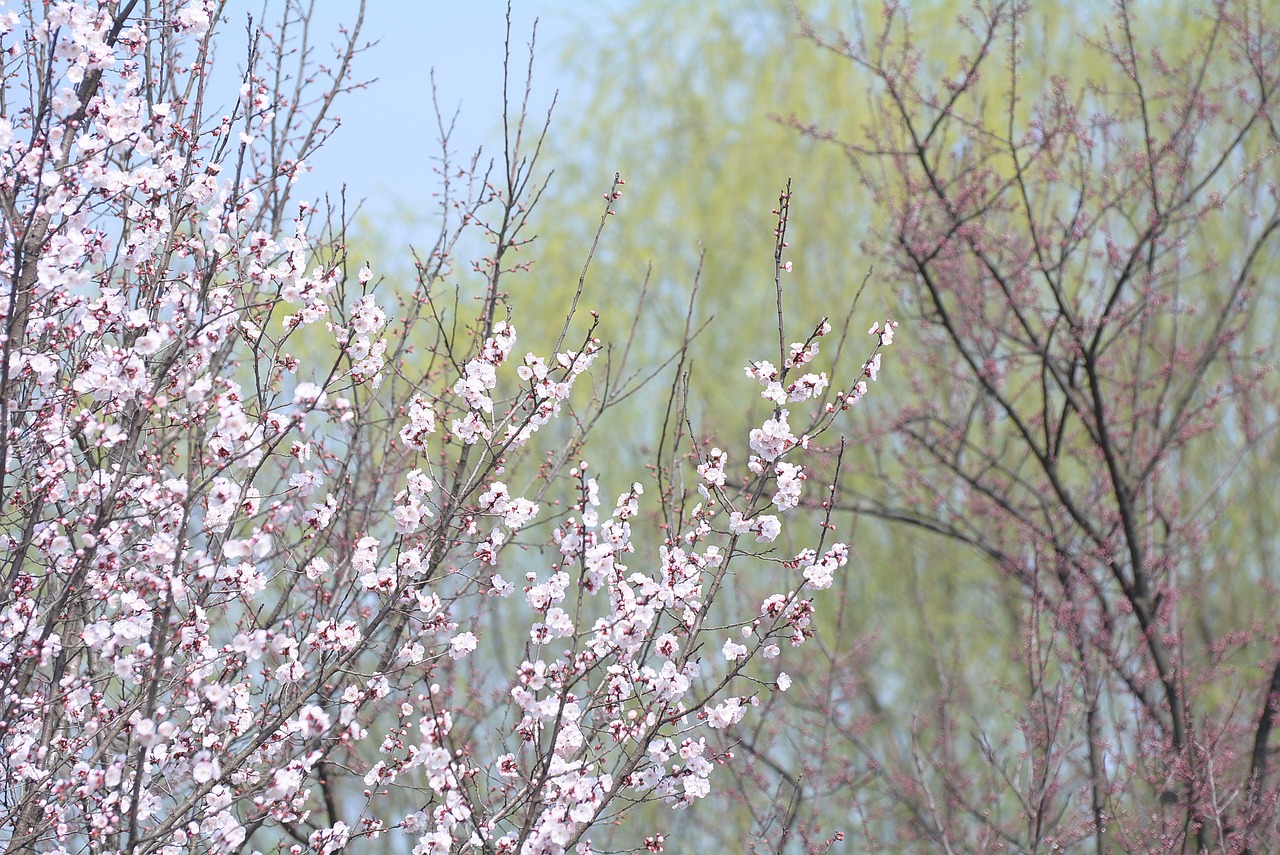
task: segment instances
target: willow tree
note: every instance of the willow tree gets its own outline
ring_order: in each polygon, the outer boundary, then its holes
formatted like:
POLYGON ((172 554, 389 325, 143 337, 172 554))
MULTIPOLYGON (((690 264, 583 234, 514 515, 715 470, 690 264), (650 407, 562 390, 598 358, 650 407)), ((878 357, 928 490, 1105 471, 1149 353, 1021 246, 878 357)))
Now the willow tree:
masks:
MULTIPOLYGON (((673 4, 637 4, 570 52, 572 67, 592 85, 587 99, 561 104, 575 146, 555 152, 572 187, 607 168, 628 177, 628 209, 607 250, 623 278, 608 283, 620 300, 639 290, 648 270, 651 296, 680 306, 704 251, 697 309, 718 319, 695 346, 688 398, 692 412, 718 392, 699 384, 698 362, 743 362, 744 344, 765 334, 735 317, 742 297, 764 288, 738 238, 758 228, 757 184, 796 175, 795 266, 785 298, 794 304, 850 306, 870 271, 855 318, 869 320, 888 302, 916 320, 899 334, 912 365, 913 391, 874 410, 882 454, 850 453, 841 505, 861 551, 891 571, 846 579, 847 609, 822 627, 827 659, 802 683, 813 714, 738 743, 747 754, 793 739, 790 762, 765 764, 741 793, 756 833, 771 849, 797 839, 816 847, 840 824, 882 845, 999 843, 1019 849, 1089 840, 1101 851, 1189 840, 1191 846, 1245 848, 1271 830, 1275 783, 1269 771, 1276 609, 1271 589, 1275 496, 1266 486, 1276 387, 1267 372, 1275 322, 1274 160, 1275 14, 1265 3, 1179 6, 1179 27, 1161 26, 1171 11, 1146 4, 1080 8, 996 3, 855 5, 741 3, 693 10, 673 4), (755 807, 762 791, 792 793, 783 811, 755 807)), ((540 275, 545 288, 575 281, 553 238, 540 275)))

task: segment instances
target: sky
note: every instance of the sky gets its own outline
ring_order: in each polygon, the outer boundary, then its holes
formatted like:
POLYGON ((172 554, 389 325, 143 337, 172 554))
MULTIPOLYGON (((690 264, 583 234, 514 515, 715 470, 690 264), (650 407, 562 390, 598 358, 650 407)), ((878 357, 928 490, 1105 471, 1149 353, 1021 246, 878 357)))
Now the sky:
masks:
MULTIPOLYGON (((506 3, 495 0, 368 0, 361 39, 378 43, 355 59, 355 77, 373 81, 367 90, 348 95, 337 105, 342 127, 311 162, 313 171, 297 188, 305 197, 338 192, 345 183, 348 199, 364 200, 364 213, 376 217, 428 195, 432 188, 429 157, 438 152, 436 119, 431 102, 430 75, 433 69, 441 110, 449 115, 458 110, 454 149, 468 155, 481 145, 493 157, 501 151, 502 79, 506 3)), ((531 33, 537 20, 533 115, 544 116, 557 89, 569 96, 574 81, 559 71, 559 58, 569 34, 617 2, 598 3, 590 13, 558 0, 514 0, 512 12, 512 87, 522 94, 531 33)), ((318 0, 313 33, 336 35, 339 24, 354 22, 358 0, 318 0)))

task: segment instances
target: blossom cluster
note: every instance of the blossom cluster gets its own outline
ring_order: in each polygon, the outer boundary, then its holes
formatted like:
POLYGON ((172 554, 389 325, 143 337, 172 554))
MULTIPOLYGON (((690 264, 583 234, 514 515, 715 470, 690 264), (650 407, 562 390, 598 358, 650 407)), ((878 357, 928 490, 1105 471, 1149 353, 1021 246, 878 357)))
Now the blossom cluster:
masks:
MULTIPOLYGON (((143 17, 113 19, 109 4, 57 2, 24 26, 0 5, 6 61, 28 61, 47 102, 0 117, 0 194, 17 237, 0 241, 1 296, 11 308, 3 348, 0 527, 10 588, 0 594, 0 738, 7 766, 0 815, 14 852, 338 851, 387 834, 406 834, 415 852, 564 853, 623 804, 655 799, 680 809, 711 794, 714 768, 731 759, 714 734, 740 722, 764 692, 785 691, 791 679, 775 668, 782 641, 797 646, 812 636, 812 598, 850 558, 847 546, 818 543, 789 564, 755 614, 735 615, 720 595, 728 575, 775 547, 803 498, 802 454, 825 425, 797 436, 785 405, 824 400, 831 383, 824 371, 789 376, 816 361, 828 323, 791 348, 782 367, 752 364, 775 411, 745 438, 751 453, 738 471, 719 447, 697 461, 699 504, 668 529, 653 520, 686 500, 632 481, 610 506, 594 468, 561 464, 559 440, 580 425, 575 390, 603 352, 593 324, 575 347, 513 360, 518 331, 488 303, 473 335, 449 331, 426 280, 408 297, 380 290, 369 264, 353 271, 312 204, 290 200, 293 184, 326 129, 291 89, 274 87, 289 48, 250 65, 225 115, 202 113, 211 100, 181 96, 213 85, 209 67, 218 3, 165 0, 143 17), (703 643, 730 624, 742 629, 712 662, 703 643), (519 627, 518 658, 498 646, 509 626, 519 627), (431 304, 436 340, 416 307, 431 304), (335 798, 336 790, 365 792, 363 803, 335 798)), ((353 34, 335 66, 344 69, 357 43, 353 34)))

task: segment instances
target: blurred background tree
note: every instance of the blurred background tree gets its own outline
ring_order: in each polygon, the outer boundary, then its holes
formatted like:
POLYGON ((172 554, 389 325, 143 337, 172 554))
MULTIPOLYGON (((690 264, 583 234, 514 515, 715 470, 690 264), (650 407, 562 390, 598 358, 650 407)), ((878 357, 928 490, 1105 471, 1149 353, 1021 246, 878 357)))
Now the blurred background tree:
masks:
MULTIPOLYGON (((894 259, 893 237, 908 183, 894 157, 867 157, 855 141, 888 138, 882 88, 869 67, 839 54, 858 54, 858 32, 877 33, 885 20, 883 4, 741 0, 704 5, 652 0, 628 4, 571 32, 555 58, 581 86, 561 94, 544 158, 555 174, 531 221, 533 267, 509 286, 534 350, 548 348, 559 328, 551 317, 534 323, 540 305, 559 306, 574 291, 611 174, 622 173, 626 192, 596 258, 609 280, 588 279, 584 305, 602 311, 604 340, 627 342, 654 368, 669 356, 656 344, 710 318, 686 363, 689 423, 700 441, 699 413, 725 400, 719 370, 747 364, 776 333, 758 307, 773 300, 769 259, 742 250, 760 246, 780 184, 793 178, 792 273, 783 283, 791 319, 801 326, 824 315, 858 333, 885 315, 913 320, 899 334, 906 362, 886 367, 898 394, 865 403, 867 424, 896 423, 897 413, 961 409, 972 391, 947 370, 957 355, 950 344, 927 332, 933 319, 910 272, 894 259), (640 294, 662 308, 653 327, 628 326, 640 294), (806 35, 828 40, 835 50, 821 49, 806 35)), ((836 524, 856 542, 860 567, 842 580, 842 604, 818 615, 824 660, 796 681, 813 703, 813 716, 739 736, 741 753, 776 757, 778 742, 791 740, 793 764, 763 765, 741 788, 742 810, 728 817, 711 805, 682 819, 707 841, 730 847, 755 839, 762 851, 819 848, 835 829, 893 849, 928 839, 967 850, 969 841, 943 838, 939 815, 955 821, 942 790, 1020 772, 994 761, 1004 747, 1026 745, 1028 608, 1025 586, 983 551, 996 527, 975 517, 969 545, 925 533, 928 512, 904 525, 846 512, 836 524)), ((1145 73, 1163 73, 1181 57, 1208 58, 1201 73, 1267 99, 1273 78, 1250 79, 1246 53, 1274 50, 1275 11, 1265 2, 1227 4, 1232 27, 1257 34, 1258 45, 1215 40, 1213 11, 1195 3, 1126 5, 1133 33, 1125 33, 1110 4, 910 3, 912 67, 902 72, 945 96, 982 47, 964 23, 997 15, 1018 19, 1018 97, 1010 114, 1007 33, 998 33, 979 77, 967 83, 964 120, 929 142, 956 176, 984 168, 974 137, 1028 134, 1059 79, 1084 113, 1118 111, 1130 80, 1102 47, 1132 37, 1145 73)), ((1238 719, 1259 720, 1274 656, 1276 495, 1270 487, 1276 384, 1269 374, 1216 413, 1216 428, 1170 456, 1174 480, 1194 501, 1205 534, 1181 560, 1183 572, 1203 581, 1181 614, 1201 653, 1229 668, 1203 688, 1206 720, 1235 703, 1238 719), (1235 631, 1249 639, 1223 647, 1235 631)), ((1267 210, 1232 204, 1186 231, 1180 250, 1189 266, 1208 270, 1257 245, 1244 273, 1257 286, 1230 346, 1264 371, 1276 333, 1276 241, 1243 242, 1266 225, 1267 210)), ((966 499, 965 486, 934 472, 924 476, 918 447, 868 426, 878 442, 848 451, 843 496, 886 496, 886 486, 914 476, 918 497, 936 494, 935 511, 966 499)), ((1202 124, 1197 141, 1204 150, 1228 151, 1231 170, 1249 173, 1251 193, 1266 203, 1275 132, 1262 123, 1237 142, 1227 120, 1202 124)), ((1195 275, 1180 284, 1179 300, 1203 307, 1208 321, 1223 307, 1222 280, 1195 275)), ((650 388, 652 423, 609 421, 606 433, 652 436, 668 410, 665 383, 650 388)), ((1238 117, 1250 104, 1223 83, 1221 110, 1238 117)), ((1045 205, 1069 200, 1072 184, 1046 181, 1045 205)), ((1101 850, 1117 843, 1064 823, 1064 841, 1092 835, 1101 850)), ((744 431, 766 411, 763 401, 736 426, 718 425, 721 432, 744 431)), ((989 809, 1044 817, 1044 812, 997 799, 989 809)), ((1035 832, 1002 845, 1034 849, 1035 832)), ((1150 92, 1154 105, 1174 101, 1177 91, 1150 92)), ((1056 811, 1072 798, 1056 792, 1045 803, 1056 811)), ((990 443, 1008 437, 998 425, 984 436, 990 443)), ((969 831, 996 826, 975 817, 969 831)))

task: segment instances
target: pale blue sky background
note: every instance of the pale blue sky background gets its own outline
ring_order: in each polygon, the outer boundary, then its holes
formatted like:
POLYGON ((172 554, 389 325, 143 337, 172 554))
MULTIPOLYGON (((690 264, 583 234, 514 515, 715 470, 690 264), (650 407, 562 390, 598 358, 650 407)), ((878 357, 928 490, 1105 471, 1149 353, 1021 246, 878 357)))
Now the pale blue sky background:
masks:
MULTIPOLYGON (((365 199, 364 212, 375 217, 432 192, 429 156, 438 152, 436 122, 430 99, 430 71, 434 68, 439 101, 446 115, 459 110, 453 148, 462 156, 483 145, 488 157, 501 154, 502 65, 506 2, 489 0, 368 0, 362 36, 380 43, 357 58, 356 74, 359 79, 378 78, 367 90, 349 95, 337 106, 344 125, 312 162, 313 170, 299 189, 312 199, 347 185, 348 200, 365 199)), ((515 0, 512 11, 512 87, 515 98, 522 94, 533 23, 538 22, 532 114, 543 117, 554 93, 561 89, 562 100, 572 96, 573 81, 558 72, 568 33, 617 9, 618 2, 592 3, 590 8, 563 0, 515 0)), ((338 24, 353 21, 358 4, 355 0, 318 0, 313 32, 320 35, 336 34, 338 24)))

